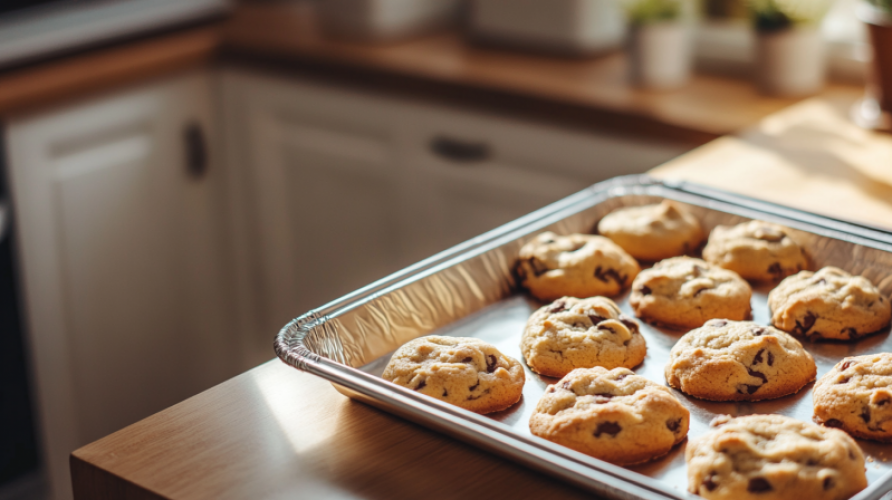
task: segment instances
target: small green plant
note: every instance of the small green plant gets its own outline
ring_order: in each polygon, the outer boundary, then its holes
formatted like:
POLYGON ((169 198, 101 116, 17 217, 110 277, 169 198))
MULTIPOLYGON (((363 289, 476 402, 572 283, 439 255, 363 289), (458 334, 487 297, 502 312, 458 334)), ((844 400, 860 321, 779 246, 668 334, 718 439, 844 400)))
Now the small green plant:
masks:
POLYGON ((892 0, 869 0, 869 3, 881 10, 889 14, 892 14, 892 0))
POLYGON ((625 0, 624 4, 629 17, 630 22, 635 25, 640 25, 664 21, 672 21, 680 18, 682 10, 682 0, 625 0))
MULTIPOLYGON (((832 0, 750 0, 750 5, 756 29, 760 31, 774 31, 786 29, 798 25, 815 25, 819 24, 831 6, 832 0)), ((875 1, 888 3, 892 0, 875 0, 875 1)))

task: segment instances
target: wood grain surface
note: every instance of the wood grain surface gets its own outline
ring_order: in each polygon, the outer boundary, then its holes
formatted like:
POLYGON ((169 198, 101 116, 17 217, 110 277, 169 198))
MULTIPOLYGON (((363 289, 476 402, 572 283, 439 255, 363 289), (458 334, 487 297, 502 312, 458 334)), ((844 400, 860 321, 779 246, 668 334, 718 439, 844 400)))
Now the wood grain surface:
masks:
POLYGON ((147 79, 209 63, 215 56, 220 45, 220 26, 212 26, 192 29, 93 51, 24 68, 0 73, 0 116, 33 111, 69 100, 96 94, 125 85, 141 82, 147 79))

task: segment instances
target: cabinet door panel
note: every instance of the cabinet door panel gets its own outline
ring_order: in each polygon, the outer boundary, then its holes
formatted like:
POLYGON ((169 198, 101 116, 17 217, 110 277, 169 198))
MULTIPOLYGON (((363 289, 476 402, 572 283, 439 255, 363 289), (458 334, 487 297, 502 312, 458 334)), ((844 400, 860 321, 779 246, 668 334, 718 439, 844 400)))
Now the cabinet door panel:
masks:
POLYGON ((183 129, 199 124, 207 129, 212 122, 206 77, 190 75, 70 107, 12 120, 6 130, 31 346, 45 452, 55 498, 69 498, 68 454, 75 449, 175 403, 235 374, 231 306, 228 285, 220 174, 211 169, 201 180, 190 176, 184 166, 183 129))
POLYGON ((245 249, 256 273, 247 272, 254 292, 251 298, 252 329, 257 332, 247 349, 255 361, 269 358, 269 337, 292 318, 363 286, 409 264, 403 257, 401 236, 403 204, 399 146, 396 134, 400 106, 358 94, 297 82, 281 81, 232 71, 224 77, 224 97, 230 141, 228 156, 250 193, 242 201, 248 219, 242 225, 245 249))

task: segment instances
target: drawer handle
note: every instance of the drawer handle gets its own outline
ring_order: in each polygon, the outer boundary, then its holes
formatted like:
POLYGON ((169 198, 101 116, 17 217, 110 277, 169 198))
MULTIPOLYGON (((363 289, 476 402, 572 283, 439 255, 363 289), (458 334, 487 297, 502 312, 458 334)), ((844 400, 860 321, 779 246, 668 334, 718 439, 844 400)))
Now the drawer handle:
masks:
POLYGON ((185 150, 186 169, 188 174, 195 179, 202 179, 208 170, 208 158, 206 141, 204 133, 200 124, 196 122, 191 122, 186 125, 183 133, 185 150))
POLYGON ((432 139, 430 143, 430 148, 433 153, 446 160, 457 163, 470 163, 483 162, 490 158, 491 153, 489 145, 484 142, 467 141, 443 136, 437 136, 432 139))

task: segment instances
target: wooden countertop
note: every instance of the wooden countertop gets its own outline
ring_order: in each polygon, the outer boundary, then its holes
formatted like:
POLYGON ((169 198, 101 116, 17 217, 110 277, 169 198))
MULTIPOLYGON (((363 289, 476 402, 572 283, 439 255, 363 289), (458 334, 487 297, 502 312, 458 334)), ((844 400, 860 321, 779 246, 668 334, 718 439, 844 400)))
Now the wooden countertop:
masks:
MULTIPOLYGON (((628 87, 626 76, 626 60, 622 53, 583 59, 548 57, 474 46, 452 31, 398 43, 380 45, 335 41, 320 35, 309 3, 268 3, 240 5, 228 21, 208 27, 195 28, 97 50, 19 69, 0 72, 0 116, 19 113, 213 61, 222 53, 228 60, 262 64, 268 68, 329 77, 402 95, 417 94, 434 98, 466 101, 477 108, 490 108, 503 113, 523 113, 539 120, 554 120, 581 127, 593 127, 702 144, 756 123, 762 118, 797 101, 759 96, 748 81, 697 74, 686 88, 668 92, 646 92, 628 87)), ((830 85, 826 92, 856 96, 863 91, 859 86, 830 85)))
MULTIPOLYGON (((70 462, 77 499, 134 498, 207 499, 330 498, 592 498, 586 494, 547 477, 346 398, 321 379, 297 371, 275 360, 74 452, 70 462)), ((838 217, 892 228, 892 186, 878 180, 892 181, 887 159, 892 158, 892 136, 869 133, 852 126, 845 118, 850 100, 812 99, 770 117, 756 127, 737 136, 720 139, 652 171, 657 177, 689 180, 838 217)))

